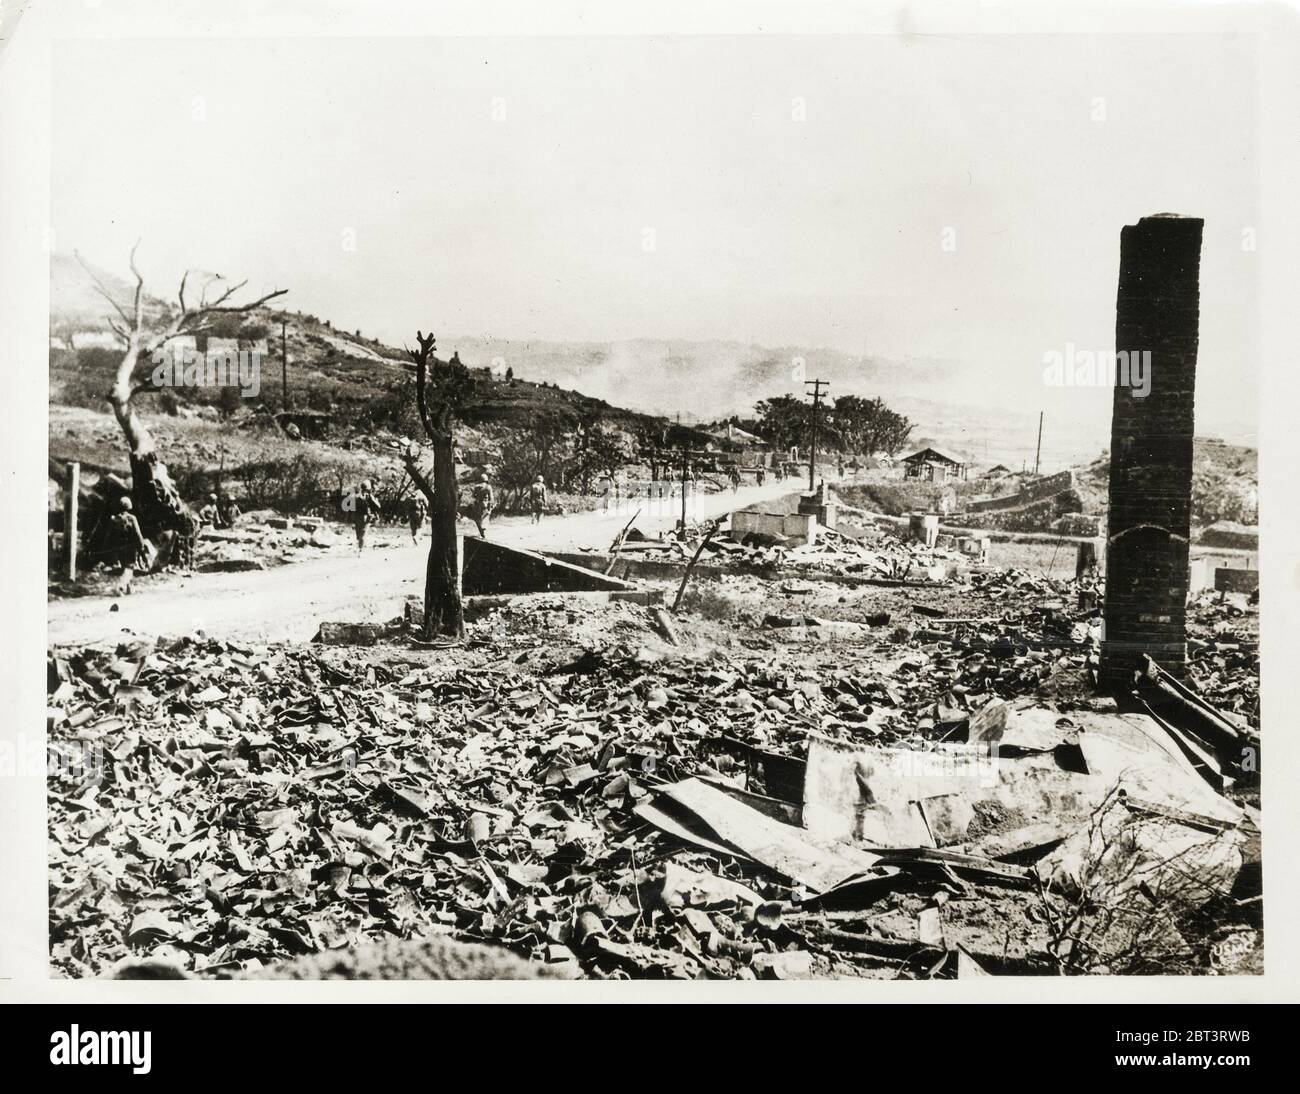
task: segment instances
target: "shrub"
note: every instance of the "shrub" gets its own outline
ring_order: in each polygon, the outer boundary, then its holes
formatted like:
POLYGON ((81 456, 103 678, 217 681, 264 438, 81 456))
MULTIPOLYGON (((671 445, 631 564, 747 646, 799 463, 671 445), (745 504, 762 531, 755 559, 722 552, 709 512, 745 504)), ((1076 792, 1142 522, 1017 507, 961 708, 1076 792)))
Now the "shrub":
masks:
POLYGON ((100 346, 88 346, 76 351, 52 351, 50 360, 51 380, 59 383, 59 401, 66 405, 84 407, 102 411, 106 409, 108 394, 113 384, 117 367, 122 358, 122 351, 100 346))
POLYGON ((240 388, 232 386, 227 386, 219 388, 215 398, 215 404, 223 417, 230 417, 236 414, 242 407, 244 402, 240 388))
POLYGON ((310 513, 330 517, 336 517, 336 501, 345 485, 343 472, 336 466, 305 452, 286 459, 276 459, 245 465, 233 475, 241 484, 246 508, 255 509, 268 508, 287 515, 310 513))
POLYGON ((208 468, 186 462, 182 464, 172 460, 169 464, 169 471, 181 497, 194 506, 201 506, 209 493, 217 492, 218 486, 217 475, 208 468))

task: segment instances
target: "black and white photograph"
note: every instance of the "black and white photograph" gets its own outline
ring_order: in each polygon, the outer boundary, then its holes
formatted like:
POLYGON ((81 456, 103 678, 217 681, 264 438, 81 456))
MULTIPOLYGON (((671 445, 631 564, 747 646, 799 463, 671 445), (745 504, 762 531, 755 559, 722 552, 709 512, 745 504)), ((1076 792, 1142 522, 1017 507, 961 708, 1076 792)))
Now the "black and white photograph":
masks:
POLYGON ((11 647, 4 842, 22 843, 42 922, 24 912, 20 964, 69 1000, 86 980, 138 1002, 277 991, 272 981, 533 982, 531 998, 668 990, 684 1001, 722 982, 751 991, 979 1001, 1007 988, 1034 1002, 1084 981, 1096 1001, 1285 997, 1295 941, 1288 862, 1296 538, 1280 521, 1293 498, 1290 426, 1296 283, 1278 275, 1296 193, 1278 185, 1296 140, 1296 103, 1275 93, 1296 43, 1295 9, 1165 4, 1136 16, 994 4, 778 9, 767 24, 738 4, 672 19, 568 4, 499 18, 356 2, 196 6, 80 0, 3 6, 5 89, 29 90, 44 136, 5 170, 39 180, 44 207, 22 223, 24 288, 40 306, 10 360, 13 536, 11 647), (44 440, 47 598, 39 605, 33 521, 44 440), (40 20, 42 80, 22 76, 24 34, 40 20), (35 690, 44 648, 44 731, 35 690), (1282 480, 1261 500, 1261 465, 1282 480))

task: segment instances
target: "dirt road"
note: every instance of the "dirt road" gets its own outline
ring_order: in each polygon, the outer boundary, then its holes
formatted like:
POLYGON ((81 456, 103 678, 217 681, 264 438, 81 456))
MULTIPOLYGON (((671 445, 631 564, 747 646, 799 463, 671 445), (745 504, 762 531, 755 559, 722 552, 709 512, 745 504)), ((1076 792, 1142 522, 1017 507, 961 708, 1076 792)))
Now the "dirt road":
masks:
MULTIPOLYGON (((401 614, 406 597, 422 594, 427 538, 418 545, 368 549, 362 556, 334 557, 293 564, 266 571, 191 576, 154 588, 139 588, 129 597, 87 597, 49 602, 47 643, 79 645, 119 640, 127 632, 139 635, 185 635, 200 629, 211 637, 248 641, 310 641, 322 620, 358 622, 387 620, 401 614)), ((555 517, 533 524, 526 517, 495 521, 488 533, 496 541, 532 549, 562 550, 583 547, 607 548, 639 504, 555 517)), ((688 499, 688 516, 693 520, 709 519, 755 502, 789 495, 797 483, 769 481, 766 485, 688 499)), ((671 529, 680 515, 680 498, 650 502, 638 498, 643 509, 635 524, 648 535, 671 529)))

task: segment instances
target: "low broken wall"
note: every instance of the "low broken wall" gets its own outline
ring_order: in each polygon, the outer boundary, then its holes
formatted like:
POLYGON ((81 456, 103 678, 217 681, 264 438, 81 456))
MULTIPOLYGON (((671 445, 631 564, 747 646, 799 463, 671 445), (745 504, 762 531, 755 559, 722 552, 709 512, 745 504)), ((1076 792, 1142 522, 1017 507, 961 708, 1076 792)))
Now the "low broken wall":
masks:
POLYGON ((1051 530, 1054 522, 1067 514, 1080 512, 1084 504, 1077 491, 1071 488, 1013 508, 955 514, 949 519, 954 523, 966 527, 1012 531, 1030 531, 1045 532, 1051 530))
POLYGON ((1057 474, 1044 477, 1024 487, 1015 494, 1001 496, 980 501, 971 501, 966 506, 966 512, 981 512, 1020 507, 1037 500, 1044 499, 1060 492, 1073 489, 1074 485, 1074 475, 1072 470, 1067 470, 1057 474))
POLYGON ((815 515, 802 513, 786 514, 757 512, 741 510, 731 514, 730 527, 732 538, 739 540, 749 533, 777 536, 792 540, 800 540, 810 544, 815 541, 817 524, 815 515))
POLYGON ((465 596, 546 592, 587 591, 617 591, 634 589, 629 583, 529 551, 474 537, 465 537, 463 541, 462 590, 465 596))
POLYGON ((1225 522, 1218 522, 1203 530, 1196 541, 1199 545, 1227 548, 1254 550, 1258 548, 1258 527, 1225 522))

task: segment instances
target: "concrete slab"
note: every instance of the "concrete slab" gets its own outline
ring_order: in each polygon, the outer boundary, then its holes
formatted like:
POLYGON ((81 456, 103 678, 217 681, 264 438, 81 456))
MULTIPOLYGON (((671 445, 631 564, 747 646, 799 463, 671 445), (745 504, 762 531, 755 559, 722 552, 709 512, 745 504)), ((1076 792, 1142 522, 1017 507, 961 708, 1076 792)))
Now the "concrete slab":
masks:
POLYGON ((818 526, 817 515, 810 513, 772 513, 741 510, 732 513, 730 519, 730 530, 733 538, 739 540, 751 533, 783 537, 792 545, 815 544, 818 526))

